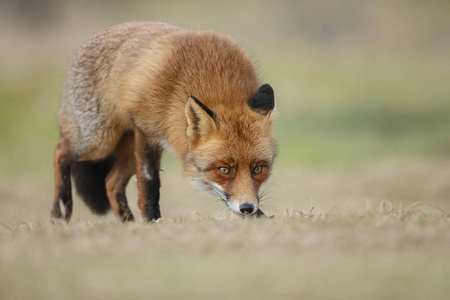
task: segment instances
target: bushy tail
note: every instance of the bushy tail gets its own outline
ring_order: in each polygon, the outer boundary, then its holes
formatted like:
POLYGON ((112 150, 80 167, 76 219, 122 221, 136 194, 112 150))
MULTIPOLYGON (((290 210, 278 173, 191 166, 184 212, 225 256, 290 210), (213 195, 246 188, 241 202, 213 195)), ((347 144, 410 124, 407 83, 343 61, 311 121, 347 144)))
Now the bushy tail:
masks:
POLYGON ((98 161, 83 161, 72 163, 72 175, 75 185, 78 194, 92 211, 97 214, 104 214, 108 212, 110 208, 110 204, 106 194, 105 180, 114 163, 114 157, 110 156, 104 160, 98 161))

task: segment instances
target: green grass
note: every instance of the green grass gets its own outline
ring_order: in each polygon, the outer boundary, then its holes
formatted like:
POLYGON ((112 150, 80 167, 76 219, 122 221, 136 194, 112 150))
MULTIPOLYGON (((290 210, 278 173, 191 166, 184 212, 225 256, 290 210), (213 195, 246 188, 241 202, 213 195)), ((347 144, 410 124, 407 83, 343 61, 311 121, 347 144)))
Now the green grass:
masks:
POLYGON ((64 72, 63 67, 31 67, 27 69, 22 69, 23 73, 18 75, 13 72, 7 72, 1 77, 0 90, 1 94, 0 101, 0 162, 1 166, 0 179, 5 183, 18 181, 28 176, 35 179, 48 172, 53 160, 53 149, 59 134, 56 115, 59 105, 64 72))
MULTIPOLYGON (((412 56, 373 62, 367 58, 341 57, 337 63, 333 57, 304 52, 295 56, 289 55, 279 58, 268 55, 260 59, 263 80, 271 82, 276 91, 278 115, 275 125, 275 131, 280 150, 279 161, 280 165, 322 166, 332 164, 348 164, 381 160, 394 157, 421 158, 446 157, 450 154, 450 104, 447 100, 450 90, 447 83, 450 73, 442 64, 430 69, 435 59, 425 62, 412 56)), ((58 136, 56 114, 58 109, 65 66, 56 65, 45 69, 38 66, 26 71, 26 76, 5 78, 0 85, 2 96, 0 102, 0 161, 3 165, 0 174, 4 180, 16 180, 23 177, 24 171, 31 177, 38 177, 51 166, 53 148, 58 136)))
POLYGON ((277 94, 278 119, 275 125, 275 130, 280 146, 280 157, 283 164, 315 165, 346 164, 357 162, 372 161, 394 157, 422 158, 448 156, 450 152, 450 104, 448 97, 450 90, 446 83, 450 77, 450 71, 439 63, 439 58, 419 57, 405 54, 395 55, 379 60, 354 56, 350 53, 338 57, 328 54, 303 52, 264 60, 262 70, 266 80, 274 83, 277 94))
POLYGON ((315 165, 326 165, 332 163, 349 163, 373 160, 378 160, 389 157, 417 158, 430 157, 444 157, 450 155, 450 109, 445 107, 440 110, 401 111, 379 107, 371 108, 366 106, 360 107, 356 106, 352 108, 336 108, 332 111, 319 109, 309 110, 299 113, 294 116, 286 117, 276 123, 275 130, 280 146, 280 158, 284 164, 315 165))

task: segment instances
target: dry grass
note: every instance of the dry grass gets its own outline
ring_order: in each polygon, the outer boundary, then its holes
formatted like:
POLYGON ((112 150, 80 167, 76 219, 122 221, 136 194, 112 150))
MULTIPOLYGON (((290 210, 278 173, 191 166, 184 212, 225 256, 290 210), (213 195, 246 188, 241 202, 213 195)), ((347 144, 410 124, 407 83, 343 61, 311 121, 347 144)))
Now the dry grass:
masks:
MULTIPOLYGON (((429 181, 418 182, 420 172, 433 169, 433 163, 414 164, 418 173, 410 172, 406 177, 404 165, 384 166, 386 182, 402 175, 410 186, 409 190, 398 183, 398 190, 390 190, 400 201, 385 201, 360 200, 356 210, 345 195, 363 193, 375 199, 374 190, 367 189, 365 181, 387 185, 373 167, 348 171, 287 172, 287 177, 276 175, 272 187, 274 196, 266 201, 277 212, 274 218, 261 220, 241 220, 220 212, 216 217, 211 206, 202 209, 203 201, 214 202, 208 196, 205 201, 197 194, 179 196, 169 186, 179 186, 181 195, 189 188, 178 182, 182 176, 167 175, 162 201, 165 218, 156 224, 120 224, 112 216, 95 218, 76 200, 74 220, 67 226, 52 226, 47 218, 50 202, 38 198, 39 203, 33 203, 27 198, 32 197, 34 191, 26 190, 18 191, 16 202, 1 206, 12 215, 20 210, 24 215, 23 222, 10 218, 0 226, 0 299, 108 299, 131 298, 174 299, 178 298, 195 299, 367 299, 444 299, 449 292, 450 260, 450 219, 447 202, 439 199, 439 188, 434 194, 429 192, 429 181), (305 191, 317 196, 311 206, 297 196, 297 207, 302 204, 304 209, 290 208, 295 202, 287 187, 295 182, 306 186, 310 180, 321 182, 327 194, 311 184, 305 191), (426 189, 436 202, 407 201, 405 197, 413 193, 420 197, 421 189, 426 189), (174 204, 177 197, 183 198, 176 210, 174 204), (280 182, 284 182, 282 193, 278 188, 280 182), (326 196, 331 202, 319 201, 326 196), (195 208, 201 212, 189 213, 195 208)), ((441 168, 439 172, 428 174, 429 180, 442 187, 446 179, 441 177, 446 168, 441 168)))
POLYGON ((198 215, 188 220, 175 220, 167 219, 153 225, 133 224, 124 225, 104 219, 77 221, 66 227, 55 227, 46 222, 26 223, 3 227, 0 232, 1 238, 0 259, 2 267, 0 274, 1 299, 53 299, 62 295, 67 299, 171 298, 206 299, 292 299, 300 297, 334 299, 362 298, 367 299, 391 298, 396 299, 442 299, 450 291, 447 282, 450 271, 450 263, 448 255, 450 249, 449 216, 440 210, 425 213, 414 205, 404 210, 394 210, 390 202, 383 202, 380 207, 360 215, 340 215, 332 211, 316 214, 309 209, 302 211, 289 210, 284 216, 266 220, 240 220, 204 218, 198 215))

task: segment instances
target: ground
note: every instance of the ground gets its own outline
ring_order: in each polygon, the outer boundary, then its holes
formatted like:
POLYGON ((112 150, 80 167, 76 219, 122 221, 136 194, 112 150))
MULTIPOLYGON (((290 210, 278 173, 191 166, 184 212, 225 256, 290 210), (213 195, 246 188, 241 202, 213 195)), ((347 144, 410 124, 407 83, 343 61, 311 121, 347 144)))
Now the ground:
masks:
MULTIPOLYGON (((387 162, 376 167, 343 168, 299 172, 287 169, 276 173, 267 188, 270 192, 262 207, 273 217, 266 219, 240 219, 229 214, 219 201, 196 192, 185 183, 176 166, 170 166, 163 174, 162 207, 163 219, 154 224, 144 224, 139 217, 136 223, 122 224, 111 215, 100 217, 93 216, 79 199, 75 199, 73 219, 68 226, 54 226, 49 221, 50 199, 45 199, 35 190, 24 187, 2 197, 2 220, 0 229, 0 293, 3 299, 54 299, 63 295, 65 299, 104 299, 139 298, 170 299, 182 297, 189 299, 388 299, 444 299, 450 291, 447 280, 450 275, 450 219, 446 199, 450 167, 438 168, 438 161, 404 164, 387 162)), ((132 200, 136 195, 135 181, 127 188, 132 200)), ((140 216, 135 201, 130 201, 135 215, 140 216)))

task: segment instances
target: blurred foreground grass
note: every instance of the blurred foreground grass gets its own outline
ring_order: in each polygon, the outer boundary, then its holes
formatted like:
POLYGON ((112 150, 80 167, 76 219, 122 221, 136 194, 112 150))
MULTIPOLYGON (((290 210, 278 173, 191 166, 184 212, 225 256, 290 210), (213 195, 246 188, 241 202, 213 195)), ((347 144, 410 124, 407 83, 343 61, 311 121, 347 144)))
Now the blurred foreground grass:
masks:
POLYGON ((232 217, 217 219, 196 214, 180 219, 165 218, 156 224, 121 224, 113 220, 88 218, 81 221, 76 220, 67 227, 53 226, 45 220, 0 227, 0 298, 5 299, 54 299, 62 296, 66 299, 139 299, 143 298, 168 299, 183 297, 187 299, 399 299, 445 299, 449 292, 448 279, 450 275, 450 230, 449 215, 438 208, 417 204, 402 208, 383 201, 379 206, 371 207, 361 214, 333 211, 319 212, 309 208, 300 211, 288 210, 283 216, 262 220, 238 220, 232 217))

